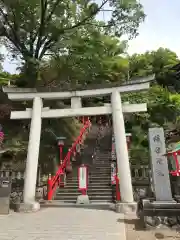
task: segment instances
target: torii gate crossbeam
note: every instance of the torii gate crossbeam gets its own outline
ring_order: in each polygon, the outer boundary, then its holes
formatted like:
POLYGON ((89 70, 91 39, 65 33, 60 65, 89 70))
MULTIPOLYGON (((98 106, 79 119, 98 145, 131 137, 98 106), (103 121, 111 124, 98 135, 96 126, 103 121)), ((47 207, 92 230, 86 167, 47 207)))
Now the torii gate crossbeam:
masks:
MULTIPOLYGON (((109 106, 93 107, 89 107, 83 108, 85 107, 75 109, 69 108, 71 109, 56 109, 44 110, 44 112, 42 108, 41 118, 58 118, 65 117, 92 116, 101 115, 112 114, 112 108, 110 103, 109 106)), ((147 104, 145 103, 141 104, 126 104, 122 105, 122 110, 124 113, 143 112, 147 111, 147 104)), ((11 119, 31 119, 32 115, 32 108, 31 110, 21 111, 12 111, 11 114, 11 119)))

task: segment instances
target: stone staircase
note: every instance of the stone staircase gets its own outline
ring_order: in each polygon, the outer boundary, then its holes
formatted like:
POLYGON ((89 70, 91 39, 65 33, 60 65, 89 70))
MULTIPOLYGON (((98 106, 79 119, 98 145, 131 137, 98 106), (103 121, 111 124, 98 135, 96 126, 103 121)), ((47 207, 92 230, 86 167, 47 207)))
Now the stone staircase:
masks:
POLYGON ((59 188, 54 199, 64 203, 75 203, 77 199, 77 196, 81 194, 78 190, 78 181, 77 174, 79 165, 83 163, 88 166, 89 176, 88 174, 89 179, 88 184, 88 195, 91 203, 97 203, 112 202, 112 198, 111 175, 111 130, 107 127, 102 127, 101 131, 97 125, 93 125, 89 134, 85 142, 84 147, 82 154, 78 157, 77 161, 73 163, 73 171, 72 175, 67 177, 66 184, 64 188, 59 188))
POLYGON ((101 151, 100 150, 97 154, 96 158, 93 165, 90 169, 89 180, 88 192, 89 198, 91 202, 110 202, 112 201, 112 197, 111 178, 111 171, 110 154, 108 153, 101 153, 101 151))

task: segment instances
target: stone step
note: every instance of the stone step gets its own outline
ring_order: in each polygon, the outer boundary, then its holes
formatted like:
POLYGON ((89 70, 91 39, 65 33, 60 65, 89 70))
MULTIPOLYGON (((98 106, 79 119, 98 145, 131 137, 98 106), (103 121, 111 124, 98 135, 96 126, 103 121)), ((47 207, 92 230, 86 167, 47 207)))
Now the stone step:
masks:
MULTIPOLYGON (((89 183, 88 181, 88 188, 108 188, 106 187, 111 186, 111 181, 107 181, 101 182, 90 181, 89 183)), ((69 184, 65 183, 67 184, 63 187, 59 187, 63 189, 64 188, 72 188, 70 189, 74 188, 78 188, 78 183, 69 184)))
POLYGON ((107 179, 111 179, 111 176, 109 172, 109 174, 105 173, 107 174, 102 175, 104 174, 99 174, 91 175, 93 174, 89 175, 89 177, 87 178, 92 179, 96 179, 102 181, 106 180, 107 179))
POLYGON ((110 164, 111 163, 111 159, 96 159, 95 161, 94 159, 94 164, 99 164, 97 163, 102 164, 110 164))
POLYGON ((92 173, 98 173, 96 172, 100 173, 104 173, 111 172, 111 167, 107 167, 105 168, 101 167, 100 169, 100 167, 96 168, 93 167, 89 169, 89 172, 92 173))
POLYGON ((94 171, 98 170, 103 172, 108 170, 111 169, 111 164, 100 164, 102 165, 99 164, 95 165, 97 164, 93 164, 92 166, 91 164, 90 170, 91 172, 94 171))
POLYGON ((107 167, 109 168, 92 168, 88 171, 91 173, 103 173, 101 174, 106 173, 110 173, 111 171, 111 167, 107 167))
MULTIPOLYGON (((104 182, 89 182, 88 185, 88 189, 93 188, 106 188, 110 186, 111 186, 111 181, 106 181, 104 182)), ((65 188, 78 188, 78 184, 67 184, 66 183, 65 188)), ((62 186, 61 188, 63 188, 62 186)))
MULTIPOLYGON (((110 180, 108 181, 101 182, 93 181, 89 181, 88 184, 88 189, 91 188, 104 188, 111 187, 111 182, 110 180)), ((63 187, 60 187, 60 189, 68 188, 70 189, 74 188, 78 188, 78 184, 74 183, 73 184, 65 183, 67 184, 63 187)))
MULTIPOLYGON (((111 184, 109 183, 110 184, 105 184, 101 185, 97 184, 88 185, 88 189, 104 189, 105 188, 110 189, 111 188, 111 184)), ((67 186, 67 185, 63 188, 71 189, 69 190, 73 189, 77 189, 80 187, 77 185, 72 186, 74 185, 71 186, 67 186)))
POLYGON ((97 171, 97 170, 100 171, 105 172, 111 169, 111 165, 110 164, 108 165, 92 165, 89 169, 90 172, 97 171))
POLYGON ((54 200, 50 202, 46 201, 40 203, 42 208, 51 207, 71 207, 82 208, 87 207, 88 209, 91 208, 92 210, 93 206, 96 210, 98 206, 98 209, 106 210, 113 209, 114 206, 112 204, 112 199, 108 200, 104 199, 100 200, 92 199, 91 200, 89 204, 76 204, 76 200, 78 199, 72 200, 58 200, 54 199, 54 200))
POLYGON ((111 181, 111 179, 110 174, 107 175, 103 175, 105 176, 99 175, 90 175, 88 178, 88 182, 97 182, 95 181, 99 182, 103 182, 106 181, 104 182, 111 181))
POLYGON ((107 170, 111 169, 111 166, 92 166, 91 169, 91 171, 96 170, 107 170))
POLYGON ((103 164, 99 163, 96 163, 92 165, 92 167, 96 168, 94 167, 101 168, 109 168, 111 165, 111 163, 105 163, 107 164, 101 163, 103 164))
POLYGON ((88 190, 87 192, 89 196, 100 195, 100 196, 103 195, 104 196, 105 195, 112 196, 112 190, 110 189, 105 190, 107 191, 94 191, 88 190))
MULTIPOLYGON (((103 182, 92 181, 88 182, 88 188, 108 188, 106 187, 111 186, 111 182, 110 180, 108 181, 101 181, 103 182)), ((72 184, 66 183, 65 187, 59 187, 63 189, 64 188, 72 188, 70 189, 74 188, 78 188, 78 183, 70 183, 72 184)))
POLYGON ((94 178, 90 178, 88 182, 89 186, 91 184, 101 184, 106 183, 106 184, 111 182, 111 179, 110 178, 102 179, 94 178))
POLYGON ((93 205, 96 209, 97 205, 99 207, 107 206, 109 207, 112 203, 111 201, 101 200, 93 200, 89 203, 91 204, 76 204, 76 201, 73 201, 68 203, 68 201, 60 200, 53 200, 49 202, 50 201, 44 201, 44 200, 40 202, 41 206, 44 207, 66 207, 64 206, 71 207, 80 207, 84 208, 84 206, 91 207, 93 207, 93 205))
POLYGON ((111 164, 111 162, 110 161, 106 162, 97 162, 93 161, 95 162, 90 163, 90 166, 93 166, 97 167, 95 166, 102 167, 103 166, 104 167, 112 165, 111 164))
POLYGON ((105 150, 104 148, 102 153, 102 150, 97 150, 96 153, 96 158, 98 159, 102 159, 102 158, 106 159, 111 157, 112 153, 110 149, 110 151, 105 150))
POLYGON ((102 159, 94 159, 94 164, 97 165, 95 164, 100 164, 104 165, 111 164, 111 161, 113 161, 109 158, 104 158, 102 159))
MULTIPOLYGON (((61 195, 55 195, 57 196, 53 199, 58 200, 76 200, 78 196, 78 195, 82 195, 80 194, 71 194, 67 195, 69 194, 64 195, 60 194, 61 195)), ((112 200, 112 195, 92 195, 94 196, 89 196, 89 199, 92 200, 112 200)))
POLYGON ((105 162, 110 162, 111 160, 111 156, 107 156, 101 157, 98 156, 98 152, 94 157, 94 161, 97 162, 95 161, 99 162, 97 161, 102 162, 104 161, 105 162))
POLYGON ((111 167, 111 163, 101 164, 97 163, 99 164, 92 164, 91 167, 94 168, 107 168, 111 167))
POLYGON ((112 200, 112 195, 94 195, 92 196, 93 195, 89 196, 89 200, 91 201, 92 200, 112 200))
MULTIPOLYGON (((56 194, 56 198, 60 197, 61 198, 67 198, 65 199, 69 198, 78 197, 76 196, 81 195, 81 194, 80 190, 79 192, 59 192, 56 194)), ((97 198, 95 197, 98 196, 104 198, 104 196, 109 197, 113 198, 112 197, 112 192, 103 192, 105 193, 100 192, 96 192, 92 193, 93 192, 87 192, 89 197, 93 198, 97 198)))
MULTIPOLYGON (((103 183, 107 185, 107 184, 111 182, 111 180, 108 176, 108 178, 101 179, 95 178, 89 178, 88 183, 88 185, 94 184, 99 185, 99 184, 103 184, 103 183)), ((78 181, 75 181, 71 182, 66 182, 66 184, 67 186, 78 185, 78 181)))
POLYGON ((111 181, 111 179, 106 179, 103 181, 90 180, 88 183, 88 186, 99 186, 97 185, 102 186, 104 185, 105 186, 110 185, 111 181))
MULTIPOLYGON (((97 176, 98 178, 102 178, 103 179, 107 177, 111 178, 111 171, 110 170, 107 172, 101 172, 103 171, 99 172, 99 171, 94 172, 94 171, 89 173, 88 176, 89 179, 93 174, 93 176, 97 176)), ((67 182, 78 181, 78 176, 72 176, 72 178, 66 178, 66 180, 67 182)))
POLYGON ((106 166, 102 165, 93 165, 89 168, 89 172, 96 172, 97 171, 102 172, 106 172, 111 170, 111 165, 104 165, 106 166))
POLYGON ((109 164, 110 165, 112 161, 111 159, 105 159, 101 160, 97 160, 99 161, 94 160, 93 165, 108 165, 109 164))
MULTIPOLYGON (((89 173, 98 173, 96 172, 101 173, 106 173, 111 172, 111 167, 110 166, 108 167, 103 168, 105 167, 97 167, 97 168, 93 166, 91 166, 88 170, 89 173)), ((75 171, 77 172, 73 172, 71 175, 67 175, 67 178, 71 179, 73 177, 78 177, 78 171, 75 171)))
POLYGON ((72 194, 70 195, 56 195, 54 199, 57 200, 67 200, 71 201, 72 200, 76 201, 78 196, 79 195, 81 194, 72 194))
POLYGON ((76 196, 81 195, 81 192, 79 191, 75 191, 77 192, 57 192, 56 197, 60 196, 61 197, 71 197, 69 198, 76 196))
MULTIPOLYGON (((109 188, 98 188, 100 189, 96 188, 88 188, 88 194, 92 194, 93 195, 98 193, 101 194, 105 194, 109 193, 107 194, 112 194, 112 190, 109 186, 109 188)), ((65 188, 58 189, 57 194, 66 193, 78 193, 80 192, 78 188, 70 189, 65 187, 65 188)))
POLYGON ((94 157, 94 163, 99 163, 97 162, 102 163, 110 163, 111 162, 111 158, 110 157, 102 158, 98 158, 96 157, 98 156, 94 157))
MULTIPOLYGON (((103 174, 105 175, 101 174, 93 175, 92 174, 88 175, 88 179, 96 179, 102 181, 106 180, 110 180, 111 178, 110 172, 109 174, 103 174)), ((74 178, 72 179, 67 179, 66 182, 69 183, 73 183, 78 182, 78 178, 74 178)))
MULTIPOLYGON (((109 182, 101 183, 95 183, 97 182, 91 183, 93 182, 89 183, 88 184, 88 189, 107 189, 105 188, 110 189, 112 187, 111 184, 110 180, 109 182)), ((63 189, 67 188, 65 189, 71 189, 69 190, 74 189, 78 189, 78 184, 66 184, 65 187, 61 187, 58 189, 63 189)))
POLYGON ((99 159, 97 160, 98 159, 94 160, 94 164, 110 164, 112 160, 110 159, 99 159))
POLYGON ((93 173, 89 174, 88 178, 89 176, 89 178, 93 177, 97 177, 105 179, 106 178, 110 178, 111 177, 111 173, 110 172, 108 173, 100 173, 96 172, 98 173, 93 173))

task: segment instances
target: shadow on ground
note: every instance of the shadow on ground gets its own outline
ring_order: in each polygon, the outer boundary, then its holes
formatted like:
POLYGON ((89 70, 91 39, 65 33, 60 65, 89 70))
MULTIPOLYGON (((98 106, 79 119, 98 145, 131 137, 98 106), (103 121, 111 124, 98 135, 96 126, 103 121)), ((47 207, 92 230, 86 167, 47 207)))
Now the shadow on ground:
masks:
POLYGON ((152 229, 150 230, 145 228, 144 225, 143 221, 139 219, 117 219, 117 222, 121 223, 123 222, 128 225, 132 225, 133 226, 133 230, 138 232, 151 232, 152 235, 150 235, 155 237, 155 239, 165 239, 163 240, 170 239, 180 239, 180 236, 176 236, 179 235, 179 231, 180 229, 170 229, 172 228, 165 229, 161 229, 155 228, 157 229, 152 229))
POLYGON ((134 226, 134 230, 139 231, 144 231, 145 229, 143 221, 140 219, 117 219, 117 222, 121 223, 124 222, 125 224, 129 224, 134 226))

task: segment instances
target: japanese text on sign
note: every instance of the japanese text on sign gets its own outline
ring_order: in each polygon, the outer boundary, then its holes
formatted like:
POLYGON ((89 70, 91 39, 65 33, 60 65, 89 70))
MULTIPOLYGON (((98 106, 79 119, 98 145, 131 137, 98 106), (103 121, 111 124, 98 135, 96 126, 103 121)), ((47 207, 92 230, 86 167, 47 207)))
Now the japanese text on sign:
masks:
POLYGON ((157 166, 156 164, 156 169, 155 173, 160 177, 163 177, 164 175, 162 171, 161 170, 160 164, 161 165, 163 165, 162 150, 162 143, 161 138, 159 134, 156 135, 152 137, 154 138, 152 138, 154 143, 154 150, 156 161, 155 159, 157 166))
POLYGON ((156 142, 160 142, 161 140, 159 135, 155 135, 157 136, 154 136, 153 141, 156 142))

